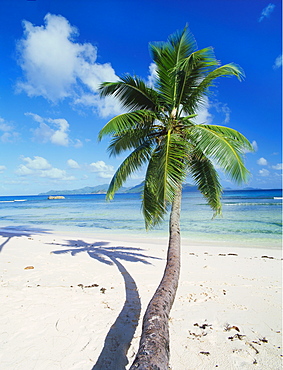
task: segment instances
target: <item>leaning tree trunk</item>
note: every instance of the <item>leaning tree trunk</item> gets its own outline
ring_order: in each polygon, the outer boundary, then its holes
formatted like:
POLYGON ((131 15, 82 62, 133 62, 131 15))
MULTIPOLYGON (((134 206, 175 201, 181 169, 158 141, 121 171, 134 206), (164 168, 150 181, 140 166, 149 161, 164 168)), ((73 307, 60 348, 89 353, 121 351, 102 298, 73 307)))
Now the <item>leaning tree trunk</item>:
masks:
POLYGON ((178 285, 180 270, 180 219, 181 197, 181 188, 173 201, 170 217, 169 240, 167 258, 167 262, 163 277, 159 285, 146 310, 143 320, 142 332, 138 352, 130 370, 169 370, 169 314, 174 301, 178 285))

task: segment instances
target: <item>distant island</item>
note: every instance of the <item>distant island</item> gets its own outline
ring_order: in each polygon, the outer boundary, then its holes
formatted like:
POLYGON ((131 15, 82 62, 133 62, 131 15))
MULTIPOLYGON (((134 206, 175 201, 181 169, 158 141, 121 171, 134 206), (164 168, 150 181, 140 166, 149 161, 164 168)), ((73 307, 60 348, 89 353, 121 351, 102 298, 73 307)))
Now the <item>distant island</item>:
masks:
MULTIPOLYGON (((38 194, 39 195, 55 196, 60 195, 65 195, 86 194, 106 194, 109 184, 101 184, 103 185, 99 185, 92 187, 86 187, 78 189, 72 190, 51 190, 47 192, 38 194)), ((143 182, 133 187, 121 187, 117 193, 118 194, 125 193, 129 194, 130 193, 141 193, 143 188, 143 182)), ((183 190, 184 192, 193 191, 197 191, 197 187, 193 185, 189 184, 184 184, 183 186, 183 190)))
MULTIPOLYGON (((91 187, 86 187, 78 189, 70 190, 51 190, 47 192, 38 194, 38 195, 55 196, 68 195, 91 194, 106 194, 109 184, 104 184, 91 187)), ((141 193, 143 188, 143 182, 133 187, 121 187, 117 192, 117 194, 126 194, 141 193)), ((197 186, 186 183, 183 186, 183 192, 191 192, 198 191, 197 186)), ((237 189, 242 191, 251 190, 261 190, 257 188, 248 187, 241 189, 237 189)), ((228 187, 223 189, 225 191, 232 191, 234 190, 228 187)))

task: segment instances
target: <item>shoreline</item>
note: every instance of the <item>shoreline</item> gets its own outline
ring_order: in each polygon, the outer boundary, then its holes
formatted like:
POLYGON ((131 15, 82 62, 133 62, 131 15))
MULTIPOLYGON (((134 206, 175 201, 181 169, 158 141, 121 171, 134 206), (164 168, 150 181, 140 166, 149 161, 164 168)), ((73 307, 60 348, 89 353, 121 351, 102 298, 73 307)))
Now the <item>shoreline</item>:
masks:
MULTIPOLYGON (((26 229, 2 229, 0 233, 1 251, 0 255, 1 281, 0 299, 3 303, 0 307, 1 334, 0 345, 2 349, 1 366, 3 370, 32 368, 36 370, 84 370, 113 369, 113 364, 119 364, 117 369, 128 369, 137 350, 144 311, 160 281, 166 261, 167 238, 146 238, 126 235, 99 233, 93 235, 75 232, 33 232, 26 229), (126 356, 124 349, 131 343, 126 356)), ((282 255, 279 249, 236 246, 183 240, 180 283, 170 317, 170 329, 171 365, 173 370, 218 369, 254 369, 256 363, 259 369, 267 368, 280 369, 282 362, 282 321, 281 314, 282 282, 281 271, 282 255)))
MULTIPOLYGON (((24 225, 19 225, 15 224, 11 226, 0 226, 0 235, 5 234, 17 235, 20 234, 37 234, 42 232, 44 234, 52 234, 74 238, 82 236, 89 238, 101 238, 112 241, 122 240, 126 242, 153 243, 161 244, 165 243, 167 246, 168 238, 168 233, 162 230, 152 230, 147 232, 144 229, 140 230, 123 230, 109 229, 110 230, 101 229, 81 228, 77 227, 73 228, 69 227, 52 228, 48 225, 43 224, 37 227, 34 227, 28 224, 24 225)), ((266 249, 277 250, 282 250, 282 235, 276 239, 274 238, 253 238, 249 237, 245 238, 244 236, 238 237, 234 234, 219 235, 215 234, 200 234, 184 232, 181 231, 181 238, 182 246, 188 247, 199 246, 221 247, 266 249)))

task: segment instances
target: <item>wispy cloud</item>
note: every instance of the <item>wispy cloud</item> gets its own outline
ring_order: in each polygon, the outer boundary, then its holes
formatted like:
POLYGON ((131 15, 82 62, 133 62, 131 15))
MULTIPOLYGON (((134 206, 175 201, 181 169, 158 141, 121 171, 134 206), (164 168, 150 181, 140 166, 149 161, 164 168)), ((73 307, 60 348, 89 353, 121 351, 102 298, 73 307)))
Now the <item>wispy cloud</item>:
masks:
POLYGON ((251 143, 253 148, 255 152, 258 151, 258 145, 256 141, 254 140, 253 139, 252 143, 251 143))
POLYGON ((265 18, 268 18, 273 11, 275 7, 275 5, 271 3, 269 4, 262 10, 260 18, 259 17, 258 22, 262 22, 265 18))
POLYGON ((78 43, 74 41, 78 35, 78 30, 69 23, 67 19, 59 15, 47 14, 44 19, 44 25, 40 26, 35 26, 27 21, 23 21, 24 35, 22 39, 18 41, 17 47, 19 54, 19 58, 18 62, 22 69, 23 73, 23 79, 17 83, 17 87, 18 91, 25 91, 30 97, 37 96, 41 96, 50 101, 56 104, 61 99, 69 98, 77 104, 83 104, 90 103, 97 108, 99 114, 104 115, 109 113, 105 106, 110 101, 106 99, 104 106, 100 106, 97 91, 98 87, 102 81, 117 81, 118 79, 110 63, 100 64, 96 63, 97 57, 97 48, 90 43, 78 43), (96 99, 88 102, 84 97, 91 93, 95 95, 96 99))
POLYGON ((2 165, 0 165, 0 173, 2 173, 6 170, 6 166, 2 165))
POLYGON ((63 146, 67 146, 71 145, 77 148, 83 145, 79 139, 75 139, 75 141, 71 140, 69 136, 70 126, 67 120, 63 118, 51 119, 53 118, 45 118, 30 112, 24 114, 31 117, 31 118, 40 125, 35 129, 31 129, 33 136, 33 140, 44 143, 48 143, 49 142, 53 144, 63 146))
POLYGON ((45 158, 38 156, 34 156, 33 159, 29 157, 22 157, 23 164, 19 165, 15 173, 20 176, 34 176, 44 178, 48 178, 54 180, 75 180, 75 177, 67 175, 66 171, 53 167, 45 158))
POLYGON ((70 158, 67 162, 67 164, 70 168, 75 169, 79 169, 80 167, 80 166, 75 160, 71 159, 70 158))
POLYGON ((0 141, 3 143, 9 143, 14 142, 18 140, 20 135, 18 134, 20 133, 16 132, 14 126, 6 121, 2 118, 0 116, 0 141))
POLYGON ((103 161, 98 161, 90 164, 89 167, 90 171, 96 173, 99 177, 104 178, 111 178, 114 174, 114 168, 112 165, 108 165, 103 161))
POLYGON ((155 86, 155 82, 157 77, 157 67, 155 63, 151 63, 149 67, 148 84, 149 86, 153 88, 155 86))
POLYGON ((268 165, 268 163, 266 159, 262 157, 258 159, 257 162, 258 165, 264 166, 268 165))
POLYGON ((271 167, 274 169, 277 170, 282 170, 283 168, 283 164, 281 163, 279 163, 271 167))
POLYGON ((266 169, 262 169, 260 170, 259 171, 259 175, 263 177, 265 177, 269 176, 270 172, 270 171, 266 169))
POLYGON ((282 67, 282 54, 278 56, 275 60, 273 67, 273 69, 277 69, 281 67, 282 67))

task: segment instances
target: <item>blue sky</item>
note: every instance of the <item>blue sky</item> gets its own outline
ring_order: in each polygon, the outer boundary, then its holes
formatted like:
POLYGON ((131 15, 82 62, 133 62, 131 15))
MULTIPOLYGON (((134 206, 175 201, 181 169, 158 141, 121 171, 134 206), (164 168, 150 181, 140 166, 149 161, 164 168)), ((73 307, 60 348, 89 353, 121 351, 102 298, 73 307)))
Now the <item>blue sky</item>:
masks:
MULTIPOLYGON (((281 83, 282 69, 281 24, 281 1, 247 0, 151 0, 98 1, 82 0, 0 0, 0 144, 0 195, 21 195, 36 194, 53 189, 73 189, 107 183, 124 157, 109 158, 107 151, 108 139, 98 143, 97 138, 98 132, 111 117, 121 111, 118 103, 112 99, 100 100, 97 94, 97 88, 102 81, 113 81, 125 73, 135 74, 149 81, 153 70, 148 49, 149 42, 165 41, 169 35, 188 24, 197 41, 198 48, 213 46, 217 58, 224 64, 231 62, 238 64, 245 70, 246 78, 241 83, 235 78, 219 79, 213 94, 199 113, 198 121, 227 125, 241 132, 254 144, 255 152, 246 154, 246 165, 252 174, 247 186, 266 188, 281 188, 282 161, 281 150, 281 83)), ((142 181, 144 175, 141 170, 126 185, 134 185, 142 181)), ((221 173, 223 187, 236 187, 221 173)))

